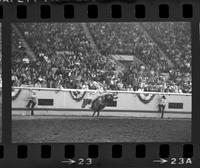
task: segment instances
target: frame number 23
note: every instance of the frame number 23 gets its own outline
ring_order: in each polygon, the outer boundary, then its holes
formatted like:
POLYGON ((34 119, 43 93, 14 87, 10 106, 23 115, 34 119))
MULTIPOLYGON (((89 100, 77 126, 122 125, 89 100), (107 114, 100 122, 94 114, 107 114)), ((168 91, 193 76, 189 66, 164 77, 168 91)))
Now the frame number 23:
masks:
POLYGON ((92 165, 93 163, 91 158, 85 158, 87 159, 79 158, 78 161, 78 165, 92 165))

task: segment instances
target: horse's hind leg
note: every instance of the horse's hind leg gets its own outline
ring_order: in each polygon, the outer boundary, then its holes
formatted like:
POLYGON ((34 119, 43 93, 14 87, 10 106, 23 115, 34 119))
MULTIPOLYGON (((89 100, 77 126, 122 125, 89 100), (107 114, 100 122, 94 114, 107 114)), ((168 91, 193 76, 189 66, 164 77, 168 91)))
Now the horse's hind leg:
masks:
POLYGON ((100 111, 97 111, 97 119, 99 119, 100 111))
POLYGON ((96 112, 97 111, 94 111, 92 117, 93 118, 96 112))

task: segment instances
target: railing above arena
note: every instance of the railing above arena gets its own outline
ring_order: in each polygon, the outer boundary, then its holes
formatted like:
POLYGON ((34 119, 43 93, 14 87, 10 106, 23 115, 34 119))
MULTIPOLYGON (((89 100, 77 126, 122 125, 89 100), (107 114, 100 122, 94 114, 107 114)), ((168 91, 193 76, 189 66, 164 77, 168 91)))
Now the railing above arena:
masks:
MULTIPOLYGON (((118 90, 107 90, 104 92, 111 93, 124 93, 141 94, 147 94, 164 95, 173 95, 186 96, 190 96, 193 94, 189 93, 182 93, 166 92, 153 92, 141 91, 143 92, 138 91, 134 91, 118 90)), ((49 91, 60 91, 67 92, 71 91, 73 92, 75 91, 86 92, 84 91, 89 92, 95 92, 98 90, 84 89, 67 89, 61 88, 63 89, 59 88, 46 88, 38 87, 40 88, 36 87, 12 87, 13 89, 17 89, 32 90, 49 91)))

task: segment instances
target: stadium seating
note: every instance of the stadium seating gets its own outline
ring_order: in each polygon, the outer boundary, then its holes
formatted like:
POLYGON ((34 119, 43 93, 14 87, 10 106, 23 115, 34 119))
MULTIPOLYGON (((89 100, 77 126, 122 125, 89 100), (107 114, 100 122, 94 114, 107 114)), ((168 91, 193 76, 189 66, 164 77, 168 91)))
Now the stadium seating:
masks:
POLYGON ((191 92, 191 66, 190 68, 191 54, 190 27, 185 23, 117 23, 87 23, 85 29, 81 23, 21 23, 14 26, 12 36, 12 78, 13 86, 28 86, 58 88, 86 88, 93 89, 102 84, 105 89, 118 90, 135 90, 177 92, 191 92), (108 55, 116 55, 114 54, 134 55, 143 63, 139 66, 127 61, 123 63, 125 68, 120 72, 116 72, 116 66, 108 55), (173 66, 169 64, 168 60, 172 61, 173 66), (92 44, 93 42, 96 46, 96 49, 92 44), (88 37, 88 32, 91 36, 91 38, 88 37))

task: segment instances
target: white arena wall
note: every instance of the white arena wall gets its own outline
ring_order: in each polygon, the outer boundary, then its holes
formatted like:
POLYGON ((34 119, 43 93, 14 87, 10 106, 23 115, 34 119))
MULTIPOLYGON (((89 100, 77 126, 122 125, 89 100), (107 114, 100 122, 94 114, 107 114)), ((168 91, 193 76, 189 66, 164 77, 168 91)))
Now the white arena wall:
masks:
MULTIPOLYGON (((160 118, 161 115, 158 111, 158 106, 161 95, 165 94, 167 104, 165 110, 164 118, 192 118, 192 108, 191 110, 192 102, 192 98, 191 94, 153 93, 146 94, 146 96, 142 93, 135 92, 117 91, 117 103, 116 107, 107 107, 101 112, 101 116, 117 116, 148 117, 155 117, 160 118), (146 103, 140 99, 147 100, 153 95, 154 95, 148 103, 146 103), (140 95, 140 98, 137 96, 140 95)), ((35 115, 72 115, 85 116, 92 115, 92 111, 87 107, 83 110, 81 107, 83 99, 87 97, 91 92, 95 94, 95 91, 83 91, 79 90, 81 92, 78 96, 79 100, 76 99, 71 93, 78 90, 71 90, 67 89, 61 90, 57 89, 41 88, 13 88, 12 95, 12 115, 30 115, 30 110, 25 107, 31 95, 30 89, 31 89, 36 93, 38 101, 42 99, 45 101, 49 101, 52 103, 42 104, 43 105, 37 103, 35 107, 35 115)), ((94 94, 91 96, 94 98, 98 95, 94 94)))

